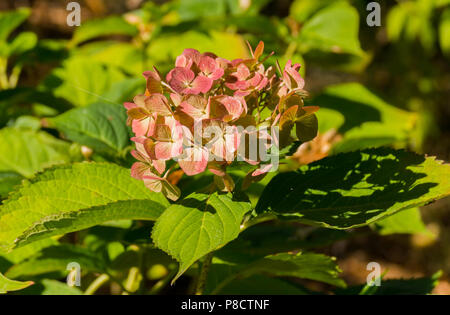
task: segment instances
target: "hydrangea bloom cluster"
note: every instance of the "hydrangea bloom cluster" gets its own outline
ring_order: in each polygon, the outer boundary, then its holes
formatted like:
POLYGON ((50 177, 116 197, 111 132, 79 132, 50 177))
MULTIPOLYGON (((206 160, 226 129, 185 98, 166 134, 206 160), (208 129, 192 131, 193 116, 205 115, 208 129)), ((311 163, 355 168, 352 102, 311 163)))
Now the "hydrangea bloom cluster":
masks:
POLYGON ((194 49, 187 49, 176 59, 175 66, 164 78, 156 69, 143 73, 148 83, 145 94, 136 96, 133 103, 125 103, 129 122, 135 135, 132 139, 137 147, 132 153, 138 161, 132 167, 132 176, 143 181, 148 188, 156 192, 163 192, 169 199, 176 200, 180 194, 179 189, 168 181, 168 175, 179 167, 186 175, 191 176, 207 171, 214 174, 219 187, 224 190, 232 190, 234 185, 226 169, 234 160, 256 166, 248 177, 258 180, 275 166, 264 157, 264 153, 286 145, 292 142, 291 131, 294 125, 304 117, 311 115, 316 109, 311 107, 303 107, 304 81, 298 71, 301 65, 288 61, 282 71, 278 64, 279 77, 273 67, 264 68, 263 62, 268 58, 262 58, 264 45, 261 41, 254 51, 250 48, 252 58, 246 59, 227 60, 210 53, 201 53, 194 49), (252 147, 257 148, 256 152, 252 152, 252 147), (257 143, 256 147, 250 144, 257 143))

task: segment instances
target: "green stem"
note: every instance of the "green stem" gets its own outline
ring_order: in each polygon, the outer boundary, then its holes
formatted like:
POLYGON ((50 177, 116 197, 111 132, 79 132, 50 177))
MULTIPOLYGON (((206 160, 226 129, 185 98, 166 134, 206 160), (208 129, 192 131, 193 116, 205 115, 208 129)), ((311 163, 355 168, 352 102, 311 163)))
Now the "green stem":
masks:
POLYGON ((12 72, 9 79, 9 88, 13 88, 17 86, 18 82, 22 69, 22 67, 17 65, 13 67, 12 72))
POLYGON ((0 89, 8 89, 9 87, 9 82, 7 74, 7 59, 3 58, 0 58, 0 89))
POLYGON ((85 290, 84 295, 93 295, 99 288, 110 280, 110 279, 109 275, 105 274, 103 274, 101 275, 89 285, 89 287, 85 290))
POLYGON ((135 292, 137 290, 133 290, 136 282, 140 280, 139 279, 140 269, 137 267, 133 267, 131 268, 130 268, 129 272, 125 285, 126 292, 122 293, 125 295, 127 295, 131 292, 135 292))
POLYGON ((291 41, 288 46, 284 55, 285 58, 288 59, 292 58, 293 55, 297 49, 297 43, 295 41, 291 41))
POLYGON ((202 295, 206 284, 207 277, 210 267, 212 263, 212 259, 214 255, 214 252, 210 252, 212 253, 207 254, 202 264, 199 277, 198 279, 197 286, 195 291, 195 295, 202 295))
POLYGON ((150 295, 155 295, 159 293, 164 288, 165 288, 170 281, 176 274, 176 270, 172 270, 167 276, 160 280, 153 286, 149 292, 150 295))

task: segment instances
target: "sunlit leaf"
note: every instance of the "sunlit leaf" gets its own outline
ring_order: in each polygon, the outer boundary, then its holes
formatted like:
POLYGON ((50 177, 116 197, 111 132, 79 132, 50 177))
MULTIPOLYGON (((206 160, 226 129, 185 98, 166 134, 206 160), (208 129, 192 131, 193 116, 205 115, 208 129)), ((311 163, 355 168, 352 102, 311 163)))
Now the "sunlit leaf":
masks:
POLYGON ((359 16, 357 10, 345 2, 337 2, 337 3, 326 7, 319 11, 309 19, 305 23, 301 30, 298 40, 301 46, 300 50, 304 52, 315 49, 325 51, 337 53, 348 53, 358 55, 362 53, 358 37, 359 25, 359 16))
POLYGON ((161 215, 157 221, 153 230, 152 237, 157 246, 175 258, 180 264, 178 273, 174 280, 180 276, 196 261, 208 253, 221 247, 237 237, 240 231, 240 227, 244 214, 250 210, 251 206, 248 202, 233 201, 232 196, 214 193, 212 195, 200 194, 195 193, 188 196, 177 204, 171 206, 161 215))
POLYGON ((136 35, 138 31, 137 31, 136 27, 126 22, 122 17, 115 16, 111 16, 103 19, 91 20, 84 23, 79 27, 77 27, 71 41, 71 45, 74 46, 86 41, 96 38, 104 36, 117 35, 125 35, 132 36, 136 35))
POLYGON ((25 177, 31 177, 37 172, 53 165, 70 162, 69 152, 69 144, 55 138, 44 132, 38 132, 27 130, 21 130, 13 128, 5 128, 0 130, 0 150, 2 153, 0 156, 0 172, 14 172, 25 177))
POLYGON ((34 283, 29 281, 27 282, 23 282, 11 280, 7 278, 0 273, 0 294, 3 294, 12 291, 18 291, 23 289, 33 284, 34 283))
POLYGON ((6 250, 14 248, 19 241, 21 245, 53 235, 67 233, 109 221, 124 219, 145 219, 155 220, 169 204, 162 194, 153 193, 144 186, 143 182, 136 180, 130 176, 130 171, 114 164, 98 163, 79 163, 51 168, 23 184, 0 208, 0 249, 6 250))

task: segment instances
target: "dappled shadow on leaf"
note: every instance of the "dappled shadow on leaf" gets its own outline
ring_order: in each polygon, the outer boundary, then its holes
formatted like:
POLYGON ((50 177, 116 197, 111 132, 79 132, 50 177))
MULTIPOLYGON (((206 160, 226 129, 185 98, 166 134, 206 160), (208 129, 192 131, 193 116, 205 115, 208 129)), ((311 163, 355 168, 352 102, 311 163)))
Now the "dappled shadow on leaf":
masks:
POLYGON ((257 206, 257 211, 262 212, 268 210, 284 215, 298 217, 305 222, 322 225, 329 227, 346 228, 367 223, 378 216, 387 212, 401 209, 401 203, 416 199, 428 193, 437 183, 422 181, 426 174, 413 170, 410 166, 420 166, 426 159, 416 154, 404 151, 398 151, 387 149, 372 149, 333 156, 314 163, 295 172, 280 174, 274 178, 266 188, 257 206))
POLYGON ((195 209, 200 211, 209 212, 213 214, 217 213, 217 211, 212 205, 208 203, 208 196, 209 195, 206 194, 202 195, 198 195, 196 196, 201 196, 203 197, 198 199, 194 198, 186 198, 181 201, 181 203, 184 207, 191 208, 195 209))

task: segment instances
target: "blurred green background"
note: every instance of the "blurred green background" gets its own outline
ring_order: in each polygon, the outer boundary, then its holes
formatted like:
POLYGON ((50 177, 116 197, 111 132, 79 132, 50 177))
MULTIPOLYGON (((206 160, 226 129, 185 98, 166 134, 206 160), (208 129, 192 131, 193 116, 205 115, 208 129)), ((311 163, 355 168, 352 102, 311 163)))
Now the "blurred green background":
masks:
MULTIPOLYGON (((173 64, 175 57, 186 48, 210 51, 229 59, 248 57, 247 40, 254 48, 260 40, 265 41, 266 53, 274 51, 275 55, 268 60, 269 65, 278 61, 283 65, 289 59, 301 64, 310 96, 307 103, 322 107, 318 114, 320 129, 319 138, 294 156, 298 163, 305 164, 330 154, 375 146, 389 146, 409 149, 450 161, 450 0, 377 1, 381 7, 381 26, 369 26, 366 21, 368 0, 208 0, 153 1, 133 0, 81 0, 81 27, 67 25, 67 1, 49 0, 2 0, 0 6, 0 197, 5 198, 18 182, 51 165, 81 160, 110 161, 126 166, 130 166, 130 133, 125 125, 126 115, 121 104, 146 89, 141 73, 155 66, 164 74, 173 64)), ((434 293, 450 293, 450 201, 446 199, 421 209, 422 219, 416 209, 374 228, 380 233, 337 242, 323 251, 337 257, 348 283, 365 282, 367 261, 376 261, 389 270, 386 279, 431 274, 441 268, 444 272, 443 280, 434 293), (417 220, 416 229, 402 227, 402 220, 417 220)))

